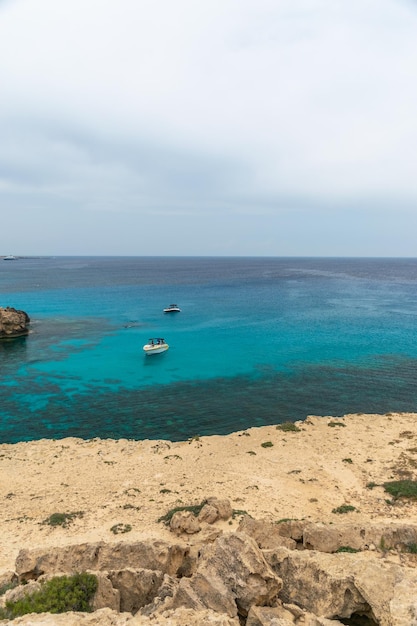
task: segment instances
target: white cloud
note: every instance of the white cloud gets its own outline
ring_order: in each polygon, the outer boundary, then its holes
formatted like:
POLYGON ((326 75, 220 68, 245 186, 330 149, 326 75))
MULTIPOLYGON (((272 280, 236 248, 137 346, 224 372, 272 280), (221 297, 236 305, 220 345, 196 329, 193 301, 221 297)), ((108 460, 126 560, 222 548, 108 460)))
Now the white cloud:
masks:
MULTIPOLYGON (((193 0, 100 0, 75 0, 67 5, 49 0, 16 0, 0 3, 0 136, 0 205, 24 209, 32 206, 42 220, 53 211, 75 210, 137 215, 138 225, 147 223, 146 215, 177 216, 179 230, 190 226, 190 218, 207 219, 199 241, 218 233, 218 216, 227 214, 230 224, 257 214, 260 227, 279 214, 287 220, 280 225, 294 236, 289 215, 297 209, 322 220, 329 207, 344 220, 346 210, 355 219, 357 208, 412 211, 416 203, 417 88, 414 77, 417 60, 417 5, 405 0, 216 0, 204 3, 193 0)), ((253 236, 254 254, 260 253, 261 239, 253 236)), ((221 244, 206 245, 207 253, 221 244)), ((239 237, 232 244, 239 254, 239 237)))

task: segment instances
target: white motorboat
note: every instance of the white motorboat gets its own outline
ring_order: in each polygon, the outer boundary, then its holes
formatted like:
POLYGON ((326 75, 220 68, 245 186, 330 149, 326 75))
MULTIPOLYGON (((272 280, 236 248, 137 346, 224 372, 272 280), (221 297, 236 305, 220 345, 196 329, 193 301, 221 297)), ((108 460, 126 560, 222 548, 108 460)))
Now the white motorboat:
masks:
POLYGON ((178 306, 177 304, 170 304, 170 305, 162 311, 165 313, 172 313, 181 312, 181 310, 178 306))
POLYGON ((158 354, 164 352, 168 350, 169 346, 163 338, 149 338, 148 343, 143 346, 144 352, 148 355, 158 354))
POLYGON ((12 260, 16 260, 16 257, 12 255, 8 255, 4 257, 3 256, 3 260, 8 261, 12 260))

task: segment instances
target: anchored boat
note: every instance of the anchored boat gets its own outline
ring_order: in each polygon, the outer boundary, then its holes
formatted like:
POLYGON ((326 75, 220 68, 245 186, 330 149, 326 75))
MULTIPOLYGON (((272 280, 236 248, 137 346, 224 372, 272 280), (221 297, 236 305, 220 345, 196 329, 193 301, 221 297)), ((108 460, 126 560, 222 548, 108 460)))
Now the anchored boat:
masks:
POLYGON ((144 352, 148 355, 158 354, 166 351, 169 349, 169 345, 165 341, 163 338, 149 338, 148 343, 143 346, 144 352))
POLYGON ((177 304, 170 304, 170 305, 162 311, 165 313, 172 313, 181 312, 181 310, 178 306, 177 304))

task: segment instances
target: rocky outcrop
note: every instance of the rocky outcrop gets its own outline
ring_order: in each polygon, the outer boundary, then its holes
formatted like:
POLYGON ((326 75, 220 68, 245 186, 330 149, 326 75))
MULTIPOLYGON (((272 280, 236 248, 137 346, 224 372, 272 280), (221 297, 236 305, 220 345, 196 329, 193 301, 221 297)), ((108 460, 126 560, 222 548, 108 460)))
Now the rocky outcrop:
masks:
POLYGON ((417 525, 403 524, 353 524, 349 523, 334 525, 320 524, 307 524, 303 532, 303 544, 305 548, 317 550, 321 552, 334 553, 344 547, 349 547, 356 550, 363 550, 380 548, 384 550, 404 550, 410 544, 417 544, 417 525))
POLYGON ((316 615, 330 619, 346 619, 355 616, 366 616, 370 625, 387 626, 417 626, 417 600, 415 596, 417 585, 417 570, 405 568, 378 558, 369 552, 350 554, 330 554, 313 551, 292 551, 282 548, 277 551, 271 551, 265 555, 272 568, 283 581, 283 586, 280 597, 283 602, 296 604, 316 615))
MULTIPOLYGON (((191 535, 193 545, 157 541, 79 544, 58 547, 47 552, 40 550, 21 550, 16 561, 16 571, 4 573, 4 584, 26 583, 9 590, 0 599, 0 605, 39 588, 43 581, 55 575, 87 571, 98 575, 98 588, 93 601, 91 615, 70 613, 64 616, 34 616, 19 618, 7 624, 55 625, 92 624, 138 626, 156 624, 160 626, 329 626, 359 623, 369 626, 417 626, 417 556, 402 551, 414 538, 415 526, 378 524, 366 526, 355 524, 326 525, 291 521, 276 524, 245 517, 236 532, 224 533, 206 540, 201 535, 191 535), (334 553, 342 541, 362 546, 362 552, 334 553), (381 536, 393 545, 392 554, 369 544, 370 540, 377 542, 381 536), (322 552, 312 546, 322 546, 322 552)), ((215 512, 207 508, 202 517, 212 520, 215 512)))
POLYGON ((223 614, 219 614, 209 610, 205 610, 196 612, 189 609, 182 609, 172 610, 158 616, 157 621, 152 617, 139 615, 133 616, 127 613, 118 614, 109 609, 102 609, 92 613, 78 613, 30 615, 15 619, 11 624, 15 626, 127 626, 240 626, 238 618, 230 618, 223 614))
POLYGON ((184 606, 197 610, 208 608, 221 613, 225 613, 230 617, 246 617, 252 605, 269 605, 275 601, 282 586, 282 582, 268 565, 261 551, 253 540, 246 533, 227 533, 217 539, 214 543, 203 548, 197 570, 190 579, 181 579, 176 593, 173 600, 173 607, 184 606))
POLYGON ((26 312, 10 307, 5 307, 7 308, 0 307, 0 340, 11 339, 21 337, 26 335, 30 332, 28 326, 30 322, 30 318, 26 312))
POLYGON ((257 520, 245 515, 239 525, 239 531, 244 532, 253 538, 261 549, 272 549, 280 547, 286 547, 290 549, 295 549, 297 545, 297 542, 289 536, 281 534, 281 529, 280 525, 261 520, 257 520))
POLYGON ((175 575, 189 557, 190 550, 187 546, 178 544, 170 544, 160 541, 146 541, 142 542, 106 544, 102 542, 71 545, 59 547, 47 553, 40 549, 28 550, 20 550, 16 560, 16 573, 21 583, 33 579, 38 579, 42 574, 73 573, 89 570, 99 571, 120 570, 129 568, 154 570, 169 574, 175 575))

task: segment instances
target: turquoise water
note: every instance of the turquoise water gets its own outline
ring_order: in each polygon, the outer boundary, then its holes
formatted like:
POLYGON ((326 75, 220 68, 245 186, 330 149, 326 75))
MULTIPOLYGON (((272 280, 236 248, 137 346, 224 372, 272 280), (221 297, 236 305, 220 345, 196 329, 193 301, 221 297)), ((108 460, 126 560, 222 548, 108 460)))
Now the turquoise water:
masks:
POLYGON ((63 258, 22 258, 12 262, 0 262, 0 305, 23 309, 30 315, 32 332, 27 338, 0 344, 0 440, 4 442, 69 436, 185 439, 198 434, 225 433, 246 427, 305 418, 309 414, 340 415, 347 412, 417 411, 416 369, 417 259, 157 258, 63 258), (167 353, 147 358, 141 348, 151 336, 163 336, 171 347, 167 353), (165 316, 162 308, 177 301, 183 312, 165 316))

